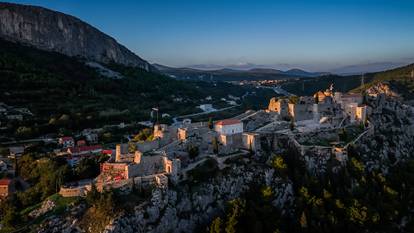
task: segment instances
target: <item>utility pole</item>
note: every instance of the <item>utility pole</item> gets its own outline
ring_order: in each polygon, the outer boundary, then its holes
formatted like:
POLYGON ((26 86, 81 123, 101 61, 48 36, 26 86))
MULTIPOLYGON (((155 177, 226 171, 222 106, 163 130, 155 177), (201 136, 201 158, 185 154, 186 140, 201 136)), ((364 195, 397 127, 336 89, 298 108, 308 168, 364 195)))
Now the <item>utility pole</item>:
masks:
MULTIPOLYGON (((156 107, 152 108, 152 111, 156 111, 156 121, 157 125, 159 122, 159 107, 156 107)), ((151 115, 153 115, 152 113, 151 115)))
POLYGON ((364 74, 363 72, 361 79, 361 87, 363 87, 365 83, 364 80, 365 82, 364 78, 364 74))

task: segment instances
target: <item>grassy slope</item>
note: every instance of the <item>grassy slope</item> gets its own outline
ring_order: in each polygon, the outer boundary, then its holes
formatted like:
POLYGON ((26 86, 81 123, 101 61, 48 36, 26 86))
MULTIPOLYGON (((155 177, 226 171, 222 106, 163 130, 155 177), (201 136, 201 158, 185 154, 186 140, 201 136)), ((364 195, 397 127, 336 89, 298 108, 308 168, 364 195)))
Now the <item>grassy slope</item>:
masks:
MULTIPOLYGON (((347 92, 361 85, 361 76, 346 76, 328 75, 314 78, 308 78, 286 83, 282 87, 289 92, 297 95, 304 96, 302 95, 310 96, 318 91, 327 89, 332 84, 334 84, 334 89, 343 92, 347 92)), ((369 81, 372 79, 368 77, 366 80, 369 81)))
POLYGON ((395 89, 407 99, 414 99, 414 81, 411 77, 411 73, 414 69, 414 63, 406 66, 393 69, 381 72, 373 73, 366 74, 366 77, 370 78, 371 81, 367 83, 362 87, 355 88, 352 92, 360 92, 380 82, 386 81, 390 83, 391 87, 395 89))
POLYGON ((288 91, 297 95, 312 95, 316 92, 328 88, 333 82, 335 90, 343 92, 360 92, 380 82, 387 81, 405 97, 410 99, 414 97, 413 90, 414 92, 414 80, 410 79, 411 72, 414 68, 414 64, 390 70, 381 72, 365 74, 365 85, 361 87, 361 75, 345 76, 341 76, 331 75, 314 78, 310 78, 289 82, 283 85, 283 88, 288 91))

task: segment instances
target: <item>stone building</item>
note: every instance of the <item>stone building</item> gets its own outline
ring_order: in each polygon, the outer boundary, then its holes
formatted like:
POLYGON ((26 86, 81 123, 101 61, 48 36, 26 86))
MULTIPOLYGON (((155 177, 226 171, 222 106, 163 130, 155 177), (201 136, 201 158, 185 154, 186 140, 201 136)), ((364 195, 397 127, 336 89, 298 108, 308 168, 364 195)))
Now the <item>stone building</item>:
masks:
POLYGON ((191 137, 199 137, 211 130, 208 127, 207 123, 203 122, 198 122, 200 123, 187 123, 182 125, 177 131, 177 138, 182 141, 187 139, 191 137))
POLYGON ((218 140, 221 144, 223 146, 220 150, 225 153, 229 153, 241 147, 242 147, 243 122, 237 119, 225 119, 227 120, 222 120, 215 123, 215 127, 214 127, 217 134, 218 140))
POLYGON ((315 101, 319 103, 324 102, 326 97, 331 97, 332 99, 334 95, 333 94, 333 85, 331 84, 330 88, 325 90, 326 91, 318 91, 318 92, 314 94, 314 97, 313 95, 315 101))
POLYGON ((130 154, 124 145, 117 145, 116 150, 115 162, 106 162, 101 165, 101 172, 97 179, 97 186, 99 186, 101 190, 108 183, 116 182, 135 178, 162 174, 169 175, 170 179, 174 181, 178 178, 179 172, 181 168, 181 163, 179 159, 169 159, 164 155, 158 155, 144 156, 140 151, 136 151, 130 154))
POLYGON ((278 113, 282 118, 288 117, 288 106, 289 100, 287 99, 277 99, 276 97, 272 97, 269 103, 268 109, 269 111, 278 113))
POLYGON ((353 93, 347 93, 335 92, 334 97, 335 102, 341 105, 343 109, 344 109, 346 105, 353 103, 362 104, 363 100, 363 96, 361 94, 353 93))
POLYGON ((293 118, 296 121, 300 121, 313 119, 314 115, 313 114, 313 104, 301 103, 298 104, 290 103, 288 105, 289 116, 293 118))
POLYGON ((356 103, 350 103, 349 105, 348 103, 345 107, 344 113, 349 117, 351 123, 358 122, 365 122, 367 118, 367 114, 368 108, 366 105, 359 105, 356 103))
POLYGON ((225 119, 227 120, 222 120, 215 123, 215 130, 218 134, 223 135, 230 135, 239 134, 243 132, 243 124, 240 120, 236 119, 225 119))
POLYGON ((244 132, 242 136, 243 148, 249 150, 255 151, 260 150, 260 134, 251 132, 244 132))

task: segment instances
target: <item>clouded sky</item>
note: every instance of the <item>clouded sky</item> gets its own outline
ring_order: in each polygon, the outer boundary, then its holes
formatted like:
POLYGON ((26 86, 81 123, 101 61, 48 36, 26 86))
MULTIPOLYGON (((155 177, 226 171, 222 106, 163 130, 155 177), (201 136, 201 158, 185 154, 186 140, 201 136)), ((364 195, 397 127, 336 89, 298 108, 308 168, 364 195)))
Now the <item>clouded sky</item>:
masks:
POLYGON ((325 70, 340 66, 380 62, 403 62, 414 61, 414 1, 406 0, 355 0, 331 1, 259 0, 252 1, 206 0, 120 0, 116 1, 102 0, 23 0, 11 2, 39 5, 73 15, 91 24, 113 37, 146 60, 172 66, 182 66, 198 64, 219 64, 224 65, 242 63, 251 63, 277 66, 283 64, 315 70, 325 70))

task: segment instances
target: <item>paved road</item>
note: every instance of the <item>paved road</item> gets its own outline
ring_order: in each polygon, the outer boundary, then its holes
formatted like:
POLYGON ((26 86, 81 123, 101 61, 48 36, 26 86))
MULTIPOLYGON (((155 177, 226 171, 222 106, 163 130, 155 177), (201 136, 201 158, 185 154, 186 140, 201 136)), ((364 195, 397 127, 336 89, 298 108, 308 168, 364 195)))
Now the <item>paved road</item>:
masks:
POLYGON ((294 94, 292 94, 281 88, 283 87, 280 86, 256 86, 260 88, 271 89, 278 94, 286 96, 294 96, 294 94))
POLYGON ((57 139, 51 138, 36 138, 38 139, 33 139, 14 141, 4 142, 0 143, 2 145, 6 145, 21 144, 25 143, 42 142, 46 142, 44 143, 51 142, 57 142, 57 139))
POLYGON ((232 106, 231 106, 219 109, 213 110, 215 111, 211 111, 196 113, 185 115, 175 117, 171 120, 173 120, 173 125, 175 126, 180 124, 181 123, 178 119, 193 117, 198 116, 204 115, 212 113, 217 112, 228 110, 233 108, 241 106, 241 104, 236 105, 232 106))

